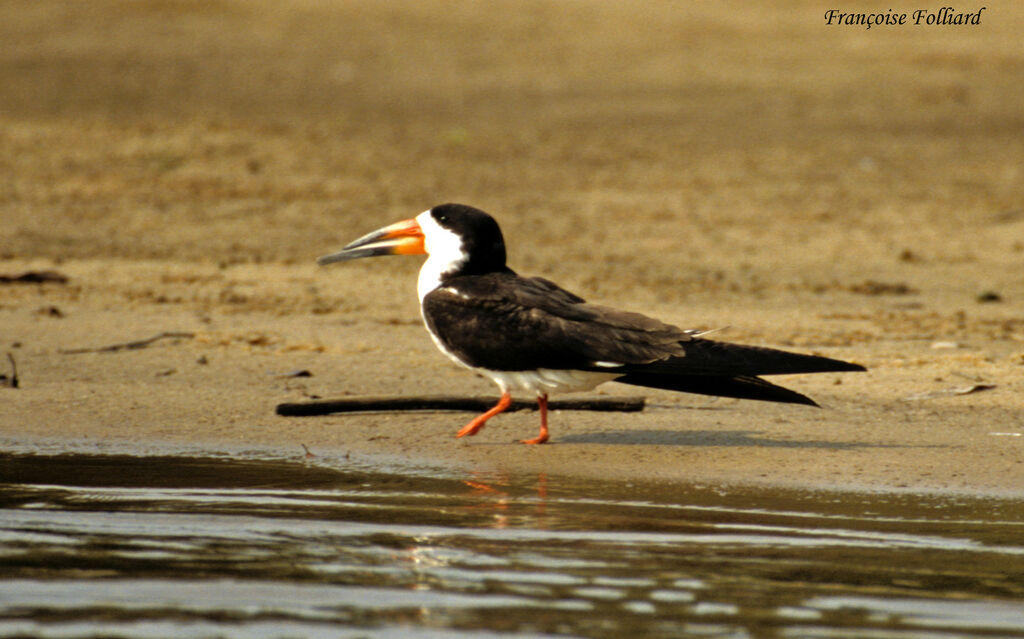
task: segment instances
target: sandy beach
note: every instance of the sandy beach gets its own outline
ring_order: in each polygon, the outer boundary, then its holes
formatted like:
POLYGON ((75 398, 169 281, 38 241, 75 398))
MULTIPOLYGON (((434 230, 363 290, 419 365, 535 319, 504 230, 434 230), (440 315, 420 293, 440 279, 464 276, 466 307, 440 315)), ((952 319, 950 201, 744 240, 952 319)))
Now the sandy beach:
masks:
POLYGON ((978 26, 826 26, 821 5, 797 1, 783 6, 646 4, 643 12, 619 3, 375 4, 348 2, 126 2, 0 4, 0 372, 9 383, 16 362, 18 388, 0 387, 0 436, 19 451, 65 439, 71 446, 246 447, 288 455, 381 455, 461 469, 691 483, 1018 495, 1024 492, 1024 54, 1019 44, 1024 6, 989 7, 978 26), (647 395, 643 413, 554 412, 551 445, 528 447, 515 442, 536 433, 535 412, 496 417, 476 438, 454 439, 466 413, 380 413, 287 419, 273 413, 277 403, 362 395, 498 395, 492 383, 454 366, 437 352, 420 321, 415 289, 419 258, 393 258, 317 267, 314 259, 375 228, 450 200, 491 211, 504 228, 511 267, 524 274, 542 275, 595 302, 641 312, 686 328, 722 328, 719 339, 819 354, 862 363, 869 372, 771 378, 819 401, 822 409, 685 395, 607 384, 596 395, 647 395), (138 348, 102 349, 173 332, 138 348), (57 273, 56 281, 24 282, 21 275, 57 273))

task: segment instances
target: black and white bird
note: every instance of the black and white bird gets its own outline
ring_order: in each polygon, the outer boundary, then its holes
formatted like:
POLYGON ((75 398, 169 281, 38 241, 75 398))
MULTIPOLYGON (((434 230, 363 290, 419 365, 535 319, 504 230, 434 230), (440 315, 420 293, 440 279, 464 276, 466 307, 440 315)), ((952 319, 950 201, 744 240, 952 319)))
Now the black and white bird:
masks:
POLYGON ((397 254, 428 254, 418 276, 418 291, 424 323, 437 347, 454 362, 492 379, 502 391, 499 403, 461 428, 456 437, 476 434, 490 418, 508 408, 513 390, 536 394, 540 412, 540 432, 536 438, 521 441, 529 445, 548 441, 547 400, 549 393, 589 390, 607 381, 706 395, 816 405, 809 397, 760 379, 760 375, 866 370, 860 365, 829 358, 709 340, 699 331, 685 330, 645 316, 593 304, 543 278, 519 276, 507 266, 505 244, 498 223, 485 212, 461 204, 445 204, 370 233, 348 244, 341 251, 317 259, 320 265, 366 257, 397 254))

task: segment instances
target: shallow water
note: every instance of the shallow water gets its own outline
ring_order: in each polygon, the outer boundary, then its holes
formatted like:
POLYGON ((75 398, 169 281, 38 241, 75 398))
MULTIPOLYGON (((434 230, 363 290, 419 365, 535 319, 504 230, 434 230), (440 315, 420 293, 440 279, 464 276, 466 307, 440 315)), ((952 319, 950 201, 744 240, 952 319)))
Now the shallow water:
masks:
POLYGON ((379 465, 321 456, 305 462, 237 458, 0 454, 0 637, 498 637, 502 636, 657 637, 947 637, 970 636, 1024 637, 1024 504, 1018 501, 917 495, 774 492, 673 485, 615 484, 541 476, 521 477, 481 474, 458 477, 409 468, 381 471, 379 465))

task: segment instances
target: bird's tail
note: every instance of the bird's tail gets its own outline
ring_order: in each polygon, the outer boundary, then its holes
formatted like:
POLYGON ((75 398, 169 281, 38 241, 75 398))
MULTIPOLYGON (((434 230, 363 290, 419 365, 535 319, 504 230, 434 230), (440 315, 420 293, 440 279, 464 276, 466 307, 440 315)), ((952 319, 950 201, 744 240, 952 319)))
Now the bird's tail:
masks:
POLYGON ((856 371, 865 371, 864 367, 858 364, 815 355, 797 353, 770 348, 699 339, 681 342, 685 352, 683 356, 673 357, 636 367, 623 366, 623 372, 630 373, 638 372, 668 375, 704 375, 724 377, 753 377, 764 375, 856 371))
POLYGON ((793 403, 817 406, 819 405, 808 397, 786 388, 773 384, 755 376, 683 375, 668 375, 638 372, 627 374, 614 380, 621 383, 661 389, 707 395, 787 403, 793 403))
POLYGON ((634 385, 699 394, 817 406, 813 400, 801 394, 761 379, 760 375, 855 371, 866 370, 861 365, 820 356, 789 352, 776 349, 727 343, 697 338, 683 343, 685 355, 633 367, 624 366, 620 370, 625 374, 614 381, 634 385))

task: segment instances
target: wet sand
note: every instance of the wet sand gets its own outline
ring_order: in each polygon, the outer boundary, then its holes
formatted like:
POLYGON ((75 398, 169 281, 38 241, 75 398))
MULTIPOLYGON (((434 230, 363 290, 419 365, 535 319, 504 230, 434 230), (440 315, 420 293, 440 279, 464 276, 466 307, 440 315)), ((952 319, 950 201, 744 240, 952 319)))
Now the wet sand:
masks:
MULTIPOLYGON (((39 3, 0 7, 0 82, 6 89, 0 112, 0 276, 50 269, 68 276, 67 283, 0 283, 0 346, 17 361, 20 388, 0 388, 0 432, 20 447, 63 440, 74 446, 240 446, 291 454, 375 454, 471 469, 616 478, 833 488, 938 490, 1019 495, 1024 482, 1024 96, 1023 9, 999 6, 974 28, 826 28, 818 5, 796 2, 782 11, 727 4, 691 9, 664 2, 639 13, 614 3, 516 3, 503 7, 370 7, 356 3, 200 3, 39 3), (371 229, 445 201, 461 201, 492 211, 505 229, 513 269, 555 280, 592 301, 640 311, 688 328, 725 328, 720 339, 811 352, 863 363, 870 372, 772 378, 820 401, 820 409, 652 392, 642 414, 555 412, 550 446, 526 447, 514 442, 536 432, 536 413, 502 415, 471 440, 452 437, 470 415, 447 413, 282 418, 273 413, 277 403, 365 394, 495 394, 494 385, 452 365, 436 351, 418 320, 414 257, 317 268, 312 260, 371 229), (63 353, 148 338, 168 330, 193 335, 111 352, 63 353), (981 385, 993 388, 958 396, 926 394, 981 385)), ((609 384, 598 393, 633 395, 640 389, 609 384)))

